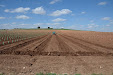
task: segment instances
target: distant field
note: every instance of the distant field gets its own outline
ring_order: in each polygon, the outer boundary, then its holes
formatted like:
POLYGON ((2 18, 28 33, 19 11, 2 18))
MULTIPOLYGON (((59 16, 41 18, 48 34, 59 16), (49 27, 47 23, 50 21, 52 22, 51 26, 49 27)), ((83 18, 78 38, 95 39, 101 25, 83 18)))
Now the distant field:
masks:
POLYGON ((113 32, 96 32, 88 31, 70 30, 66 29, 44 30, 35 30, 30 29, 22 30, 14 29, 16 30, 0 30, 0 73, 8 74, 11 73, 17 75, 34 75, 37 73, 43 72, 44 73, 48 73, 65 74, 63 73, 70 74, 76 74, 74 73, 83 74, 91 74, 93 73, 107 75, 111 75, 113 72, 113 32), (53 35, 52 32, 55 32, 56 34, 57 35, 53 35))

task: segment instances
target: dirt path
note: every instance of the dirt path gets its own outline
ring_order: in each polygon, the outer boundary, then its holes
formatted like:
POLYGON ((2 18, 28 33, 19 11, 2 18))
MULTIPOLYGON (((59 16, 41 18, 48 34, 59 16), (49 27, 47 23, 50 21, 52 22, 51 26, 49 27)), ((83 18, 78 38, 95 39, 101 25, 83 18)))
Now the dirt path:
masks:
POLYGON ((52 37, 49 43, 47 44, 49 44, 48 47, 45 48, 44 52, 54 52, 55 51, 60 52, 59 43, 56 37, 56 35, 52 35, 52 37))
POLYGON ((52 35, 51 41, 47 44, 49 44, 48 47, 43 51, 46 52, 70 52, 72 50, 71 47, 70 47, 63 41, 66 41, 61 39, 63 38, 58 35, 52 35))

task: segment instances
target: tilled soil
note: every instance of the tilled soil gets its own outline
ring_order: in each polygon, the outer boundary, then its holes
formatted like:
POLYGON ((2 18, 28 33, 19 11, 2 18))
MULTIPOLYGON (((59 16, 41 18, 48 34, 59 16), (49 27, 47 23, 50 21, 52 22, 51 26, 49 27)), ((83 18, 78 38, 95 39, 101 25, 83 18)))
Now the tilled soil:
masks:
MULTIPOLYGON (((56 35, 49 34, 34 38, 24 41, 13 44, 11 44, 5 45, 0 47, 0 72, 3 73, 8 74, 10 73, 18 75, 34 75, 37 73, 43 72, 44 73, 50 73, 65 74, 63 73, 71 74, 75 74, 77 73, 82 74, 86 74, 101 73, 107 75, 109 75, 113 73, 113 46, 111 46, 113 43, 112 41, 113 39, 111 36, 113 37, 112 33, 108 33, 108 37, 106 32, 96 32, 80 31, 73 31, 59 30, 55 30, 56 34, 56 35), (107 42, 109 41, 106 42, 106 38, 107 39, 112 39, 111 41, 107 42), (105 41, 103 43, 103 41, 100 37, 102 36, 105 41), (93 35, 97 36, 99 37, 92 37, 93 35), (98 35, 99 34, 101 34, 103 33, 103 35, 98 35), (86 35, 82 35, 83 34, 88 34, 86 35), (97 40, 99 40, 99 44, 98 42, 97 40), (90 37, 92 38, 88 39, 90 37), (105 44, 108 43, 108 45, 105 44), (105 36, 103 36, 104 35, 105 33, 105 36), (95 38, 95 42, 94 40, 95 38)), ((49 31, 52 32, 52 30, 49 31)))

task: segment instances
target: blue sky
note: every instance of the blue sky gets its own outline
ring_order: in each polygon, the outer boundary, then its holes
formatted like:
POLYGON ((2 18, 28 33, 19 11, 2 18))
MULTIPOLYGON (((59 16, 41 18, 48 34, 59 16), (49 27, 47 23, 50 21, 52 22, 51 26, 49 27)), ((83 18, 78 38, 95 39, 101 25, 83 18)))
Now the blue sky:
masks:
POLYGON ((99 31, 109 32, 113 32, 113 0, 0 0, 0 29, 4 29, 5 28, 9 29, 18 28, 37 28, 37 26, 40 26, 42 28, 46 28, 49 26, 55 28, 64 28, 80 30, 84 30, 99 31))

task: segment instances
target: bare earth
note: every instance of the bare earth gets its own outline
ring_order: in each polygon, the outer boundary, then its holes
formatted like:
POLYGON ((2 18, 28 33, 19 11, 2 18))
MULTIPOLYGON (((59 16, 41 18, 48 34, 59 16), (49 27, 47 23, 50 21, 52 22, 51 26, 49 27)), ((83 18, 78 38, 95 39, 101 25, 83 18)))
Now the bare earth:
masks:
POLYGON ((34 75, 37 73, 43 72, 44 73, 48 73, 65 74, 76 74, 76 73, 85 75, 86 74, 94 74, 92 73, 107 75, 112 75, 113 71, 113 32, 101 32, 85 31, 81 31, 65 30, 44 30, 50 32, 51 34, 40 36, 32 39, 19 42, 18 43, 10 44, 4 46, 0 46, 0 73, 3 73, 8 75, 12 74, 13 75, 34 75), (58 34, 52 36, 52 32, 54 31, 58 34))

